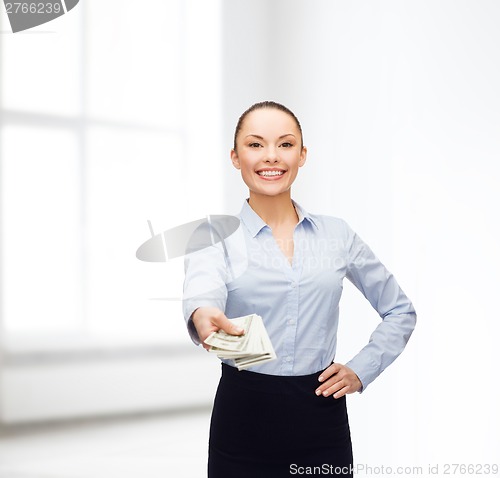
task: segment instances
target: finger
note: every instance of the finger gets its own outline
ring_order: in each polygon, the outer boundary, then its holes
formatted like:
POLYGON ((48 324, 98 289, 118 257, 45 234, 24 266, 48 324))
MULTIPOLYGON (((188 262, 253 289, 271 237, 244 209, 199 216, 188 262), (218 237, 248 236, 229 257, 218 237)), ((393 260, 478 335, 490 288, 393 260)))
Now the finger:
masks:
POLYGON ((240 335, 244 333, 244 329, 235 325, 235 324, 228 319, 225 315, 221 315, 221 316, 214 318, 212 322, 221 329, 227 333, 233 335, 240 335))
POLYGON ((203 347, 209 350, 211 346, 210 345, 205 343, 205 340, 214 333, 218 331, 219 327, 211 323, 208 327, 203 327, 203 329, 199 334, 203 347))
POLYGON ((339 382, 342 380, 338 375, 335 375, 328 380, 320 385, 315 391, 316 395, 320 395, 327 390, 334 386, 339 382))
POLYGON ((322 395, 326 397, 331 395, 337 392, 345 387, 346 385, 344 381, 340 380, 338 382, 324 390, 323 389, 322 395))
POLYGON ((348 386, 346 386, 344 387, 335 393, 333 394, 333 398, 337 399, 340 398, 348 393, 349 393, 350 387, 348 386))
POLYGON ((321 382, 323 382, 329 378, 336 373, 340 372, 340 365, 334 363, 325 369, 322 374, 317 378, 321 382))

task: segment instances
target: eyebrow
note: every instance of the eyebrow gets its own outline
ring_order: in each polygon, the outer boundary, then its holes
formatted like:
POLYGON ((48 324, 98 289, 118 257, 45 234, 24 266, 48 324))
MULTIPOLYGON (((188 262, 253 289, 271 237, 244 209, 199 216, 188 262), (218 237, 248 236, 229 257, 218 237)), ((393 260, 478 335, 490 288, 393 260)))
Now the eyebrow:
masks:
MULTIPOLYGON (((254 134, 250 134, 246 136, 245 137, 245 138, 250 136, 255 137, 259 139, 263 140, 265 139, 261 136, 254 134)), ((291 133, 287 133, 287 134, 282 135, 277 139, 281 139, 284 138, 288 136, 292 136, 295 137, 295 135, 291 133)))

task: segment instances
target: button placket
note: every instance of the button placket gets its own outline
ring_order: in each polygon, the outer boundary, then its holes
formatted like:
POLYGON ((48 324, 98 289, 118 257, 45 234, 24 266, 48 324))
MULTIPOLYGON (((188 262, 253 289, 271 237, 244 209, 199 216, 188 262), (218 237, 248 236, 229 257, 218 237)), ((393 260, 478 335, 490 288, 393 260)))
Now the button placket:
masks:
MULTIPOLYGON (((284 343, 284 355, 282 365, 285 372, 292 375, 293 371, 295 354, 299 304, 300 283, 299 282, 302 269, 302 251, 296 245, 294 252, 294 257, 293 266, 286 271, 286 275, 289 281, 289 287, 287 295, 287 313, 285 319, 285 331, 286 337, 284 343)), ((294 233, 294 239, 298 235, 294 233)))

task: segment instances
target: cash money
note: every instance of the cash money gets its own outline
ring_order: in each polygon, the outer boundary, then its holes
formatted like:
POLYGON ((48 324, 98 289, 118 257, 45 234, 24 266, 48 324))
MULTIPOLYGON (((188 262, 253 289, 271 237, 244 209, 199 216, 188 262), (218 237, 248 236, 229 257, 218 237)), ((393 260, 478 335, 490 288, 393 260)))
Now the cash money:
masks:
POLYGON ((249 315, 236 318, 230 320, 245 331, 243 335, 231 335, 221 330, 211 333, 204 342, 210 346, 209 352, 216 353, 220 359, 232 359, 239 371, 277 358, 270 339, 268 335, 261 317, 255 313, 249 315))

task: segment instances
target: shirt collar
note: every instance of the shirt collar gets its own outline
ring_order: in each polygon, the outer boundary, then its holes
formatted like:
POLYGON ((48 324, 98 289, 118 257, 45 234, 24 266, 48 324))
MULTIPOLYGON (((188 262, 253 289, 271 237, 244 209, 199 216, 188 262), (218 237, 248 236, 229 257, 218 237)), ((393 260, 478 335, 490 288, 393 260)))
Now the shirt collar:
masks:
MULTIPOLYGON (((253 237, 257 235, 263 227, 267 226, 263 219, 252 209, 248 202, 248 199, 245 199, 239 216, 253 237)), ((319 229, 318 225, 314 218, 304 209, 296 202, 292 198, 292 202, 295 207, 299 220, 300 224, 304 219, 319 229)))

